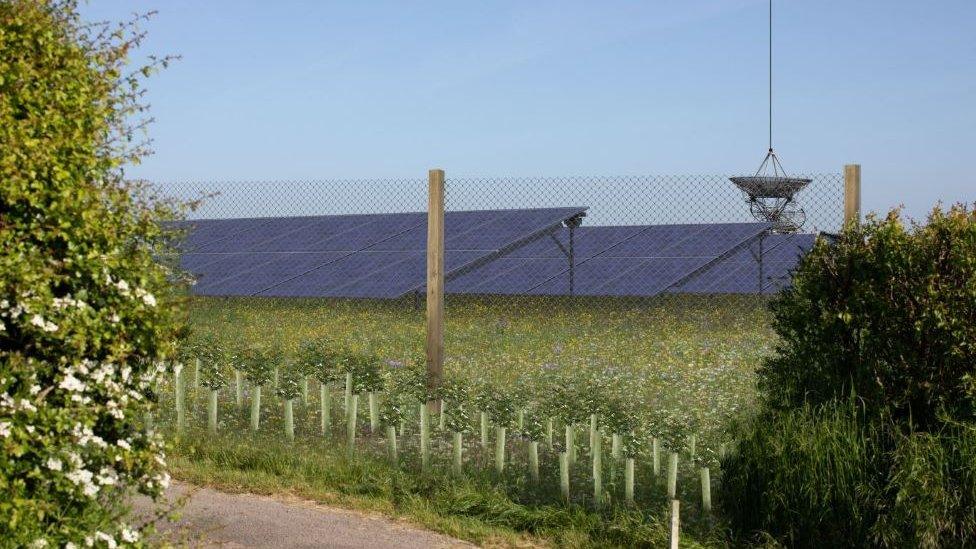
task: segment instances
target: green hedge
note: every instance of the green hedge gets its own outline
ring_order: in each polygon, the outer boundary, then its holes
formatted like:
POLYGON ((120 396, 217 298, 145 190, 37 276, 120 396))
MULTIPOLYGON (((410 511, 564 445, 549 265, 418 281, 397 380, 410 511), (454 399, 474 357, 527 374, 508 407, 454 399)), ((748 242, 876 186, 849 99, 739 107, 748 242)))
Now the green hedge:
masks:
POLYGON ((834 244, 821 240, 799 266, 792 286, 771 303, 779 336, 778 353, 759 369, 762 404, 759 412, 735 426, 736 449, 723 462, 722 504, 737 541, 773 541, 799 547, 952 547, 976 544, 976 430, 973 377, 976 372, 976 213, 957 205, 946 211, 934 210, 925 225, 903 223, 896 213, 847 229, 834 244))
POLYGON ((856 393, 871 414, 890 413, 897 422, 909 421, 921 429, 938 428, 944 416, 967 421, 975 419, 973 375, 976 371, 976 214, 961 205, 945 211, 935 209, 925 224, 906 226, 895 211, 883 219, 870 219, 862 226, 850 226, 834 244, 822 239, 800 264, 792 286, 773 302, 774 326, 781 339, 777 354, 759 370, 760 387, 770 408, 791 409, 806 403, 818 404, 856 393))
POLYGON ((0 3, 0 396, 0 544, 11 547, 138 543, 140 533, 125 524, 123 503, 131 490, 157 495, 168 483, 160 439, 145 433, 143 419, 159 362, 170 352, 166 343, 175 337, 171 274, 153 261, 163 237, 158 220, 170 218, 171 207, 152 201, 140 187, 123 180, 121 166, 146 152, 130 124, 143 107, 139 102, 140 78, 154 67, 126 67, 127 56, 140 42, 136 28, 85 27, 72 1, 9 0, 0 3))

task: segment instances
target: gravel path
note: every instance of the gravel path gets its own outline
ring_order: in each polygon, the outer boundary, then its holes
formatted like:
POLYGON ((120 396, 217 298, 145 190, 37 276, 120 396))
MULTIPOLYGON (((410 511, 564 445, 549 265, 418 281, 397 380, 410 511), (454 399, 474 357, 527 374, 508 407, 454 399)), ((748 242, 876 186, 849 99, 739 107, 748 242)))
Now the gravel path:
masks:
MULTIPOLYGON (((193 547, 342 548, 383 548, 412 549, 474 547, 468 543, 383 518, 298 500, 282 500, 251 494, 230 494, 174 482, 166 495, 169 502, 187 497, 177 522, 161 523, 159 527, 164 540, 193 547)), ((135 516, 149 516, 156 510, 150 500, 141 497, 133 502, 135 516)))

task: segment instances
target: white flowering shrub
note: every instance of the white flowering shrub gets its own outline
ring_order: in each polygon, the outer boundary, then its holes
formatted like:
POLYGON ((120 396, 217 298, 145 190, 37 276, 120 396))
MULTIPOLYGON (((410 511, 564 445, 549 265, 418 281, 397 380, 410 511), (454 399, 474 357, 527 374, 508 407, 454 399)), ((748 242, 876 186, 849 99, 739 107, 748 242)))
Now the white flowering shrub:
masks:
POLYGON ((120 166, 145 154, 143 144, 132 141, 132 116, 142 111, 140 78, 154 68, 125 68, 127 53, 137 46, 141 37, 131 25, 110 29, 81 23, 73 1, 12 0, 0 2, 0 545, 14 547, 108 547, 140 543, 140 531, 126 524, 124 503, 132 491, 157 496, 168 483, 161 440, 145 435, 142 420, 158 365, 168 354, 175 326, 170 274, 153 260, 163 241, 161 220, 171 219, 172 206, 151 200, 140 186, 124 182, 120 166))

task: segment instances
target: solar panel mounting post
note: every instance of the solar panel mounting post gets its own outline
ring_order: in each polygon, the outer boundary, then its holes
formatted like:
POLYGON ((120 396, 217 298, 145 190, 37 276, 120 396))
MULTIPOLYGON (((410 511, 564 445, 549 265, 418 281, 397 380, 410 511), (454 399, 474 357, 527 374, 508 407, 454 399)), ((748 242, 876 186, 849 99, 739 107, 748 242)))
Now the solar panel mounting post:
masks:
POLYGON ((758 239, 759 250, 758 251, 758 274, 759 278, 758 285, 758 293, 760 296, 763 292, 764 282, 764 266, 763 262, 764 244, 764 238, 767 233, 763 232, 758 239))
MULTIPOLYGON (((440 387, 443 374, 443 355, 444 351, 443 336, 444 296, 444 208, 445 172, 441 169, 431 169, 428 174, 429 192, 427 245, 427 289, 426 318, 427 330, 426 351, 427 373, 427 388, 432 393, 440 387)), ((432 412, 439 413, 439 401, 429 401, 428 407, 432 412)))
POLYGON ((569 279, 569 295, 574 296, 575 270, 575 229, 581 225, 583 216, 585 216, 585 212, 566 220, 564 223, 569 229, 569 248, 568 253, 569 267, 568 271, 569 279))

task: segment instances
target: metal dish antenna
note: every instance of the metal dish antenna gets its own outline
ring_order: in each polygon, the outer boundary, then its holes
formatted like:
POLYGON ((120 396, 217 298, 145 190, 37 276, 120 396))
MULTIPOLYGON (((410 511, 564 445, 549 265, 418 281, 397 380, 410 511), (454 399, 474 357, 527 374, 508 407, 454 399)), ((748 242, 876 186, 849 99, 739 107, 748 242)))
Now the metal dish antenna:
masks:
POLYGON ((769 0, 769 146, 765 157, 754 175, 731 177, 730 180, 742 191, 746 201, 749 205, 751 215, 757 220, 772 223, 776 232, 796 233, 805 224, 806 216, 804 211, 795 200, 795 194, 812 181, 805 178, 790 177, 782 166, 773 148, 772 139, 772 0, 769 0))

